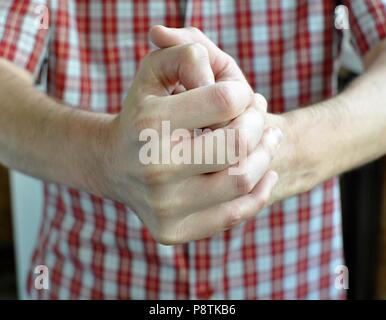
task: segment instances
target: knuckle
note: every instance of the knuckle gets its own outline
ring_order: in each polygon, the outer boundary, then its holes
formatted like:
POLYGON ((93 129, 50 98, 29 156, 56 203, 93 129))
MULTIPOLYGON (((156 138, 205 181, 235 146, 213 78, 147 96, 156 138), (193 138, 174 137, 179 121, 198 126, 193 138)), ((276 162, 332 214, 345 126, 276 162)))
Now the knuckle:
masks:
POLYGON ((153 211, 155 215, 158 219, 165 219, 169 217, 170 215, 170 208, 164 203, 155 201, 155 202, 152 203, 153 211))
POLYGON ((231 55, 227 54, 226 53, 227 60, 228 58, 228 63, 229 65, 233 65, 238 66, 238 65, 236 61, 231 55))
POLYGON ((166 183, 168 180, 168 176, 167 172, 163 168, 163 166, 157 165, 146 165, 145 170, 144 168, 143 178, 146 185, 151 186, 157 186, 161 184, 166 183))
POLYGON ((202 31, 199 28, 191 26, 189 27, 187 27, 187 31, 193 35, 196 36, 200 36, 202 35, 202 31))
POLYGON ((156 217, 160 219, 167 219, 171 217, 176 216, 177 211, 178 213, 179 206, 176 201, 176 200, 171 201, 169 195, 165 194, 161 192, 151 201, 151 205, 153 209, 153 211, 156 217))
POLYGON ((269 195, 261 195, 261 196, 258 201, 257 204, 257 208, 258 206, 259 210, 261 210, 266 207, 268 206, 269 200, 269 195))
POLYGON ((236 100, 233 94, 232 93, 233 91, 231 86, 224 82, 214 87, 214 91, 213 92, 215 104, 220 110, 221 114, 225 116, 228 120, 233 118, 237 116, 238 114, 237 109, 238 111, 236 100))
POLYGON ((154 110, 153 106, 158 102, 152 97, 150 96, 145 99, 139 99, 134 102, 137 109, 133 111, 132 119, 131 123, 135 131, 138 136, 142 133, 146 136, 150 135, 150 132, 144 132, 148 129, 153 129, 159 132, 161 127, 162 117, 163 113, 159 111, 152 111, 154 110))
POLYGON ((164 186, 169 184, 176 180, 180 173, 182 169, 180 165, 172 164, 168 163, 162 164, 163 159, 160 153, 157 164, 152 163, 148 164, 143 164, 144 168, 142 172, 142 179, 145 185, 146 185, 150 188, 154 187, 156 188, 160 186, 164 186))
POLYGON ((154 118, 148 117, 144 118, 140 117, 142 118, 135 119, 133 122, 133 125, 138 135, 142 133, 144 130, 154 128, 154 127, 157 122, 154 118))
POLYGON ((161 244, 166 245, 174 245, 181 244, 185 242, 186 242, 183 236, 181 229, 175 226, 165 226, 162 224, 160 224, 159 229, 155 235, 154 236, 155 240, 161 244))
POLYGON ((159 231, 153 233, 152 235, 155 241, 160 244, 165 245, 171 245, 173 244, 172 239, 171 240, 169 236, 168 238, 168 233, 161 230, 157 230, 159 231))
POLYGON ((243 154, 250 153, 255 150, 255 149, 261 140, 263 134, 264 128, 264 119, 263 115, 253 108, 251 108, 248 111, 247 118, 243 118, 243 121, 240 122, 239 126, 235 128, 237 130, 238 134, 236 142, 236 147, 239 152, 243 154))
POLYGON ((255 102, 260 111, 263 111, 265 114, 268 106, 268 103, 266 99, 263 95, 259 93, 255 93, 254 95, 255 99, 255 102))
POLYGON ((158 56, 160 52, 159 48, 158 50, 151 51, 146 53, 140 63, 140 70, 143 72, 148 72, 149 69, 153 69, 152 68, 154 62, 154 58, 155 60, 157 55, 158 56))
POLYGON ((184 46, 183 55, 190 61, 195 61, 203 59, 208 57, 208 52, 206 48, 202 45, 198 43, 192 43, 184 46))
POLYGON ((236 226, 240 224, 243 220, 242 211, 241 213, 240 209, 235 206, 233 207, 232 207, 228 214, 227 218, 225 222, 225 229, 228 229, 236 226))
POLYGON ((246 171, 246 173, 239 175, 235 176, 236 178, 236 185, 237 193, 241 195, 247 194, 251 192, 252 191, 254 187, 254 183, 251 178, 249 174, 246 171))
POLYGON ((153 236, 157 243, 158 242, 159 244, 166 245, 173 245, 174 243, 174 242, 170 240, 167 236, 161 235, 155 235, 153 236))
POLYGON ((160 222, 164 219, 168 219, 172 217, 176 217, 177 218, 180 213, 184 212, 184 199, 178 194, 176 194, 174 188, 170 188, 164 185, 160 185, 158 186, 150 186, 148 189, 148 204, 154 214, 160 222))
POLYGON ((157 49, 157 50, 150 51, 145 54, 143 59, 143 63, 148 63, 153 59, 158 56, 161 51, 161 49, 157 49))
POLYGON ((273 128, 269 128, 264 131, 264 135, 261 143, 263 151, 267 156, 268 160, 271 161, 276 153, 279 147, 281 142, 282 136, 280 129, 273 128))

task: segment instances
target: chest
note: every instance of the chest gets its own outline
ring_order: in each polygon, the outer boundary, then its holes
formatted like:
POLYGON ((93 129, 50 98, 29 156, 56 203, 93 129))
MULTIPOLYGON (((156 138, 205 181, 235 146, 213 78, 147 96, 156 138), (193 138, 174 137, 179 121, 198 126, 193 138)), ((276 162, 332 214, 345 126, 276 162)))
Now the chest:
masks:
POLYGON ((334 26, 334 1, 308 0, 267 1, 263 0, 205 0, 185 1, 175 0, 129 1, 98 0, 94 1, 53 1, 53 15, 49 59, 50 94, 74 106, 83 106, 97 111, 118 112, 126 91, 130 84, 142 59, 154 47, 149 43, 147 34, 150 27, 156 24, 161 24, 172 27, 195 26, 199 28, 222 49, 234 57, 253 88, 266 96, 275 111, 284 111, 301 99, 304 103, 332 93, 333 63, 339 47, 338 36, 334 26))

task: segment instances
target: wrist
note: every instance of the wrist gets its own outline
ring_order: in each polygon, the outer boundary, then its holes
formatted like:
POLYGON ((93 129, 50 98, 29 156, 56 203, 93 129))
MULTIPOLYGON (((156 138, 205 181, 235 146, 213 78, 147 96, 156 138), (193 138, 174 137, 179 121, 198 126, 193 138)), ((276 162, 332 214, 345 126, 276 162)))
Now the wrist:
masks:
POLYGON ((108 196, 109 184, 109 180, 111 177, 111 168, 114 155, 113 146, 115 142, 114 135, 114 126, 116 116, 112 115, 87 112, 83 112, 79 117, 77 124, 78 128, 73 130, 74 133, 78 132, 77 137, 73 137, 78 140, 78 156, 76 160, 78 170, 74 170, 79 173, 79 184, 81 188, 98 196, 104 197, 108 196))
POLYGON ((317 178, 315 174, 315 166, 312 160, 312 157, 307 145, 302 144, 303 139, 300 134, 305 131, 298 129, 299 123, 295 112, 280 114, 267 114, 266 127, 279 127, 283 133, 283 138, 279 149, 272 161, 271 169, 277 172, 279 176, 279 180, 272 193, 271 203, 279 201, 299 193, 307 191, 313 187, 317 178))
POLYGON ((282 131, 283 135, 279 150, 272 160, 271 169, 282 175, 286 173, 293 165, 296 161, 297 152, 296 151, 298 143, 297 139, 294 132, 291 128, 288 117, 284 114, 272 114, 268 113, 266 120, 266 127, 274 127, 278 128, 282 131))

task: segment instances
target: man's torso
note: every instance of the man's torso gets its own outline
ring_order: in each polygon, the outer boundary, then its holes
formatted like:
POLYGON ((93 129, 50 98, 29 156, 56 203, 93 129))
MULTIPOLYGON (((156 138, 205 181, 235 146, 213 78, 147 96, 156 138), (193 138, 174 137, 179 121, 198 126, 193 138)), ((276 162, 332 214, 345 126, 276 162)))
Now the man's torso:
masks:
MULTIPOLYGON (((335 268, 342 263, 342 248, 338 179, 332 179, 308 192, 276 204, 240 226, 208 239, 177 246, 164 246, 156 243, 133 212, 121 204, 98 198, 80 191, 53 184, 45 184, 45 211, 39 239, 30 272, 30 292, 32 297, 53 298, 213 299, 224 298, 252 299, 341 298, 342 292, 334 288, 335 268), (33 265, 46 264, 50 271, 51 288, 47 291, 35 291, 32 285, 33 265)), ((284 112, 328 98, 336 92, 336 60, 339 49, 339 37, 334 28, 334 1, 261 1, 198 1, 187 1, 185 18, 180 16, 179 1, 50 1, 50 26, 47 56, 48 78, 48 93, 69 105, 99 112, 118 113, 127 90, 143 57, 151 48, 146 34, 152 25, 161 24, 174 27, 197 26, 225 51, 234 57, 254 89, 268 98, 270 112, 284 112)))

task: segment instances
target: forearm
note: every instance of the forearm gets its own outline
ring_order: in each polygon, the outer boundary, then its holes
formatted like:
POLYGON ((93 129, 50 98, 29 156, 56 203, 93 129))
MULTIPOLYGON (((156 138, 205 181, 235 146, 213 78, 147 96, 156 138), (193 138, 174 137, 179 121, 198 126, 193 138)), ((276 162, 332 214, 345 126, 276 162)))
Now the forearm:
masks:
POLYGON ((280 178, 272 198, 272 202, 309 190, 318 184, 330 178, 375 159, 386 153, 386 52, 377 56, 364 75, 360 76, 345 90, 335 97, 315 105, 278 116, 269 116, 269 123, 279 126, 284 132, 284 139, 278 155, 271 166, 278 171, 280 178))
POLYGON ((0 60, 0 163, 10 168, 15 169, 44 180, 58 182, 69 186, 86 189, 90 189, 91 185, 87 176, 91 174, 96 174, 97 166, 100 165, 101 147, 104 137, 102 133, 104 127, 110 119, 108 115, 97 114, 73 109, 62 105, 42 93, 36 91, 24 75, 8 62, 0 60))

